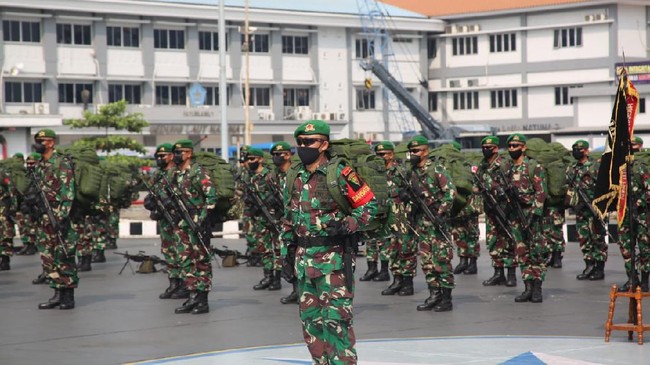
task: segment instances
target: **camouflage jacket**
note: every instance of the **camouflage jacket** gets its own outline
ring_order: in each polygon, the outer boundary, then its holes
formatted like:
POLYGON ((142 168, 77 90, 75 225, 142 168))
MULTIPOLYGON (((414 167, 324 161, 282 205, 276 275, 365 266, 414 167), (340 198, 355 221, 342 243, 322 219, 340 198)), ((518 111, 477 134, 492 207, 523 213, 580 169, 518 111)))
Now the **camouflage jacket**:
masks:
POLYGON ((594 161, 588 160, 584 164, 577 161, 567 168, 565 176, 568 185, 567 194, 565 202, 567 206, 576 207, 581 203, 584 204, 590 204, 590 202, 593 199, 595 191, 595 184, 597 179, 599 164, 594 161), (579 189, 586 194, 590 201, 588 202, 581 201, 577 192, 578 188, 579 189))
POLYGON ((635 212, 642 222, 648 219, 648 201, 650 198, 650 169, 647 165, 634 161, 631 166, 631 176, 629 190, 632 199, 635 203, 635 212))
MULTIPOLYGON (((197 163, 192 163, 187 169, 183 170, 177 169, 173 171, 172 187, 176 195, 181 197, 183 201, 187 204, 187 208, 195 223, 200 224, 204 224, 208 215, 208 211, 214 209, 217 199, 216 189, 207 172, 207 170, 197 163)), ((183 219, 180 224, 181 227, 188 227, 183 219)))
POLYGON ((421 192, 422 197, 434 215, 442 216, 448 213, 452 208, 454 199, 457 195, 457 191, 450 174, 442 163, 438 160, 434 160, 428 159, 423 167, 414 167, 407 176, 410 180, 415 191, 421 192))
POLYGON ((534 160, 524 156, 522 164, 516 165, 510 160, 503 165, 504 173, 509 182, 516 191, 519 201, 518 203, 527 211, 538 216, 542 216, 544 211, 544 206, 547 194, 546 177, 546 173, 542 166, 534 160), (533 173, 529 173, 532 167, 533 173))
POLYGON ((55 151, 54 151, 48 160, 42 160, 37 163, 35 167, 35 173, 43 185, 39 187, 44 193, 52 209, 54 216, 60 223, 70 215, 75 195, 75 181, 74 172, 71 161, 55 151))
POLYGON ((16 190, 12 181, 8 173, 4 171, 0 171, 0 200, 2 203, 0 207, 0 217, 13 216, 18 208, 17 196, 16 194, 17 190, 16 190))
POLYGON ((395 202, 399 202, 399 193, 402 182, 399 176, 397 169, 400 168, 398 163, 396 161, 392 161, 387 168, 387 182, 388 196, 395 202))
MULTIPOLYGON (((337 182, 342 194, 350 203, 352 210, 347 216, 334 200, 327 187, 327 168, 330 160, 326 160, 313 172, 307 171, 304 166, 300 165, 292 190, 284 192, 289 196, 288 209, 284 211, 283 241, 297 242, 297 237, 329 237, 325 228, 335 222, 341 222, 349 233, 353 233, 369 223, 375 217, 377 210, 377 202, 372 192, 351 168, 339 165, 337 171, 337 182)), ((343 269, 343 245, 325 245, 305 248, 298 246, 296 253, 296 268, 298 277, 318 277, 343 269)))
MULTIPOLYGON (((277 177, 274 171, 264 166, 262 170, 258 173, 249 172, 250 179, 248 184, 244 191, 245 194, 257 194, 257 195, 274 218, 277 218, 276 214, 276 210, 281 210, 282 202, 281 190, 279 190, 277 177)), ((245 204, 244 215, 250 217, 259 216, 265 224, 270 223, 262 214, 251 196, 245 199, 245 204)))

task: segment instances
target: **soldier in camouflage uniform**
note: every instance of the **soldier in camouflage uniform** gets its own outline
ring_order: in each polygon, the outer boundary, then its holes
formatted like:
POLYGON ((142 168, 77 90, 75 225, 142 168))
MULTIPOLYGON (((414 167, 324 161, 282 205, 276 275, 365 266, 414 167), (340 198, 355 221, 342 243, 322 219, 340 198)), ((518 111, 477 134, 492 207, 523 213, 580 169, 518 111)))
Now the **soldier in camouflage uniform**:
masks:
MULTIPOLYGON (((281 247, 280 257, 282 258, 282 277, 292 285, 292 291, 288 296, 280 298, 281 304, 298 303, 297 279, 294 274, 295 258, 296 246, 295 242, 285 242, 280 239, 281 247)), ((270 152, 272 156, 273 162, 277 169, 275 174, 276 178, 276 190, 282 192, 285 190, 287 173, 291 167, 292 162, 291 159, 292 155, 291 146, 286 142, 282 141, 276 143, 271 147, 270 152)), ((288 201, 283 196, 283 206, 282 214, 284 217, 284 210, 288 201)))
MULTIPOLYGON (((649 207, 648 203, 650 200, 650 167, 636 160, 630 165, 630 182, 628 188, 628 194, 630 194, 633 202, 633 206, 628 206, 623 223, 619 230, 619 245, 624 262, 628 280, 625 284, 621 285, 618 290, 623 292, 636 289, 630 285, 630 279, 640 271, 641 275, 640 287, 643 292, 649 292, 650 254, 650 238, 649 231, 650 221, 649 207), (636 259, 636 267, 632 267, 632 252, 630 222, 630 216, 634 216, 634 228, 636 232, 635 241, 638 248, 636 259)), ((643 144, 643 140, 639 137, 634 137, 631 142, 631 149, 633 153, 637 153, 641 151, 643 144)), ((635 276, 635 282, 638 283, 637 279, 635 276)))
POLYGON ((8 173, 4 170, 0 170, 0 200, 3 204, 0 204, 0 271, 5 271, 10 270, 10 258, 13 254, 14 223, 12 219, 18 207, 18 204, 16 194, 17 191, 8 173))
POLYGON ((599 168, 598 163, 589 159, 589 143, 584 140, 577 140, 572 147, 572 154, 577 161, 566 169, 566 179, 568 187, 565 203, 575 211, 576 219, 576 233, 586 266, 582 273, 577 275, 577 280, 603 280, 605 263, 608 255, 608 247, 605 241, 605 233, 600 222, 600 217, 595 216, 589 207, 594 198, 595 183, 597 178, 599 168), (582 198, 579 192, 583 193, 587 199, 582 198))
MULTIPOLYGON (((392 237, 384 239, 370 239, 366 241, 366 254, 368 270, 360 277, 360 281, 390 281, 389 266, 389 261, 391 256, 390 252, 392 237), (378 271, 378 261, 381 262, 381 267, 378 271)), ((396 162, 394 162, 394 144, 389 141, 383 141, 376 145, 374 149, 376 154, 384 159, 386 162, 387 175, 392 167, 396 167, 396 162)), ((391 185, 391 180, 388 174, 387 184, 391 185)))
POLYGON ((262 255, 263 270, 264 276, 259 283, 253 286, 253 290, 281 290, 281 273, 282 269, 279 236, 276 229, 277 214, 282 212, 282 198, 279 191, 272 187, 277 186, 275 173, 264 165, 264 155, 262 150, 255 148, 249 148, 247 157, 250 180, 246 188, 245 202, 247 207, 244 213, 250 217, 255 246, 252 252, 262 255), (272 217, 273 221, 269 221, 255 197, 259 198, 261 203, 272 217))
POLYGON ((293 134, 296 138, 301 165, 287 177, 286 197, 290 203, 285 211, 283 240, 297 243, 295 266, 300 300, 299 307, 304 339, 310 352, 314 364, 356 364, 355 335, 352 327, 353 319, 354 278, 352 272, 354 258, 353 245, 357 244, 354 234, 373 219, 377 211, 377 203, 373 192, 350 167, 339 165, 336 172, 336 182, 327 182, 327 170, 330 160, 326 152, 329 146, 330 127, 323 121, 313 120, 301 124, 293 134), (338 184, 342 195, 350 204, 350 215, 346 215, 336 202, 327 187, 327 183, 338 184))
POLYGON ((37 181, 38 187, 44 192, 55 219, 53 223, 45 213, 38 218, 39 234, 38 239, 44 247, 42 253, 42 260, 45 271, 50 280, 50 285, 55 291, 55 295, 46 302, 39 304, 39 309, 51 309, 57 307, 64 310, 75 308, 74 290, 78 285, 79 280, 75 263, 75 245, 77 238, 70 219, 72 215, 72 207, 75 196, 75 189, 74 172, 70 160, 55 151, 55 132, 49 129, 39 130, 35 137, 34 149, 42 155, 42 159, 35 165, 35 174, 40 181, 37 181))
MULTIPOLYGON (((174 161, 177 166, 171 183, 174 194, 186 207, 192 219, 200 230, 203 230, 205 236, 209 237, 210 231, 209 218, 212 214, 217 200, 216 189, 207 172, 202 166, 192 161, 193 147, 193 141, 186 139, 181 139, 173 145, 174 161)), ((196 232, 190 230, 190 224, 182 218, 174 229, 174 240, 177 245, 176 249, 180 259, 181 274, 190 293, 189 299, 180 307, 175 309, 175 313, 185 313, 200 314, 209 312, 208 295, 212 285, 212 275, 211 254, 208 250, 210 245, 209 238, 205 238, 207 242, 201 242, 196 232)))
POLYGON ((516 258, 522 273, 522 279, 525 285, 525 291, 515 298, 515 302, 528 302, 539 303, 543 302, 542 285, 546 272, 545 257, 547 252, 546 239, 543 235, 542 222, 547 191, 546 182, 546 172, 540 164, 525 156, 526 146, 526 136, 516 133, 509 136, 507 140, 509 153, 511 160, 505 161, 503 168, 507 184, 506 190, 512 189, 510 193, 507 212, 512 234, 517 239, 516 250, 516 258), (519 216, 518 209, 523 212, 523 218, 519 216))
MULTIPOLYGON (((492 265, 494 268, 494 275, 483 282, 483 286, 488 286, 505 285, 509 287, 513 287, 517 285, 516 280, 516 272, 515 243, 507 235, 503 227, 499 225, 496 217, 491 212, 490 207, 487 206, 487 200, 484 198, 484 206, 486 214, 486 245, 492 260, 492 265), (504 268, 507 268, 507 278, 504 272, 504 268)), ((500 176, 504 158, 498 154, 500 139, 495 136, 487 136, 482 139, 482 152, 484 157, 478 167, 474 189, 478 193, 495 195, 499 203, 504 204, 506 200, 503 193, 503 183, 500 176), (481 190, 482 185, 485 190, 481 190)), ((507 225, 507 221, 502 223, 507 225)))
POLYGON ((76 243, 76 252, 78 260, 77 270, 80 272, 92 271, 91 263, 92 259, 93 231, 94 229, 92 216, 93 215, 76 211, 73 217, 71 214, 71 223, 73 228, 76 232, 78 239, 76 243))
MULTIPOLYGON (((426 311, 433 310, 437 312, 451 311, 453 307, 452 300, 452 291, 455 286, 452 264, 453 252, 452 243, 445 239, 441 230, 449 231, 449 227, 445 226, 440 227, 430 220, 418 202, 418 197, 402 194, 402 200, 408 205, 409 223, 419 231, 407 234, 403 240, 417 242, 422 268, 430 294, 423 304, 417 306, 417 311, 426 311)), ((429 151, 427 138, 419 135, 410 140, 407 146, 410 154, 409 161, 412 167, 408 171, 406 178, 412 189, 427 206, 431 212, 442 220, 450 213, 457 192, 449 173, 440 159, 433 160, 428 158, 429 151)))
POLYGON ((105 251, 108 241, 108 222, 110 213, 114 207, 107 201, 106 197, 100 195, 99 199, 95 204, 94 213, 91 218, 93 227, 92 238, 92 263, 102 263, 106 262, 105 251))
POLYGON ((236 193, 244 207, 242 217, 242 229, 247 245, 246 255, 250 256, 246 266, 262 266, 261 255, 253 252, 256 247, 256 241, 254 235, 251 215, 249 211, 249 203, 246 202, 251 198, 246 196, 247 187, 250 182, 250 173, 248 167, 248 150, 251 146, 243 146, 240 151, 239 168, 239 172, 236 177, 236 193))
POLYGON ((113 207, 110 211, 108 217, 107 234, 108 232, 107 238, 106 249, 116 249, 117 247, 116 241, 119 235, 119 230, 120 210, 119 208, 113 207))
MULTIPOLYGON (((34 212, 34 208, 37 204, 37 197, 33 194, 37 193, 32 188, 30 192, 29 187, 19 201, 19 210, 16 215, 20 232, 23 248, 17 255, 32 255, 38 252, 36 245, 36 238, 37 232, 35 216, 34 212), (30 198, 26 198, 28 194, 31 194, 30 198)), ((41 159, 41 154, 33 153, 27 156, 25 163, 27 168, 32 168, 36 162, 41 159)), ((33 185, 31 181, 31 177, 27 174, 28 186, 33 185)))
MULTIPOLYGON (((36 185, 30 173, 27 174, 28 182, 28 187, 23 196, 20 208, 24 216, 29 219, 29 230, 27 234, 29 241, 34 243, 36 248, 40 254, 40 257, 43 271, 31 283, 35 285, 48 283, 49 279, 46 270, 46 264, 43 253, 47 250, 42 241, 38 240, 39 232, 39 219, 45 213, 39 195, 41 190, 36 185)), ((26 158, 26 167, 27 171, 33 171, 36 165, 43 157, 40 153, 33 152, 26 158)))
POLYGON ((564 236, 563 229, 565 222, 565 209, 562 207, 548 205, 545 209, 546 213, 543 223, 544 236, 547 238, 550 253, 546 265, 555 268, 562 268, 562 263, 563 255, 565 251, 566 243, 564 236))
MULTIPOLYGON (((15 221, 19 231, 20 236, 23 246, 20 251, 16 252, 16 255, 33 255, 37 252, 34 241, 30 239, 30 229, 33 229, 33 225, 29 216, 26 215, 21 209, 23 199, 22 194, 18 193, 17 195, 18 205, 19 209, 15 212, 15 221)), ((16 153, 13 158, 17 159, 23 163, 25 163, 24 155, 21 153, 16 153)))

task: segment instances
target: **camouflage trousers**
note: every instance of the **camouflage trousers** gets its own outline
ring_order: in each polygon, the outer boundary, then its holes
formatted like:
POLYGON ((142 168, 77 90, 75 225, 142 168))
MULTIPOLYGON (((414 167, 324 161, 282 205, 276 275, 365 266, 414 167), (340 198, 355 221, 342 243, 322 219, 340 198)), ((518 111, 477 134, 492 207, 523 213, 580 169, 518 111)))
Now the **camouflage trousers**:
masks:
POLYGON ((578 211, 576 214, 576 231, 579 244, 581 250, 585 261, 607 261, 608 251, 608 246, 605 241, 605 237, 599 224, 591 212, 578 211))
POLYGON ((119 227, 120 213, 118 208, 113 208, 114 210, 109 213, 107 229, 107 241, 114 244, 119 236, 119 227))
POLYGON ((411 230, 408 233, 404 234, 395 235, 391 241, 393 246, 390 250, 391 255, 390 264, 390 269, 393 275, 415 277, 417 273, 418 244, 415 235, 411 230))
POLYGON ((179 257, 181 278, 183 278, 189 291, 203 291, 207 292, 211 290, 212 280, 212 267, 210 254, 206 252, 195 233, 186 227, 180 228, 176 227, 174 230, 174 239, 179 257))
POLYGON ((300 318, 302 325, 304 340, 312 357, 313 364, 344 365, 357 364, 357 354, 355 348, 356 339, 353 329, 353 309, 354 287, 351 292, 346 289, 344 272, 339 270, 316 278, 310 278, 305 275, 298 279, 298 291, 300 299, 299 308, 300 318))
POLYGON ((429 288, 448 288, 453 289, 455 285, 453 270, 451 262, 453 258, 453 249, 452 244, 446 241, 438 230, 427 219, 420 219, 416 226, 420 228, 418 232, 420 236, 416 236, 420 258, 422 270, 429 288))
POLYGON ((491 216, 488 213, 486 221, 486 245, 492 260, 493 267, 513 267, 516 265, 515 250, 515 245, 501 229, 491 216))
POLYGON ((15 236, 10 233, 15 230, 12 222, 4 215, 0 215, 0 256, 13 256, 13 238, 15 236))
POLYGON ((565 210, 554 207, 547 207, 546 211, 546 215, 544 219, 544 225, 543 229, 544 235, 547 239, 547 244, 550 251, 555 251, 564 252, 565 250, 566 243, 563 232, 563 228, 565 221, 565 210))
MULTIPOLYGON (((647 215, 643 214, 638 217, 635 223, 635 229, 637 233, 636 238, 636 249, 637 254, 636 259, 636 269, 643 271, 650 271, 650 238, 648 228, 647 215)), ((632 264, 631 259, 632 255, 631 236, 629 221, 629 214, 627 214, 623 224, 619 230, 619 246, 624 262, 626 272, 632 272, 632 264)))
POLYGON ((395 240, 395 237, 388 237, 390 238, 378 239, 370 239, 365 242, 366 248, 366 258, 368 262, 389 261, 391 257, 391 249, 396 245, 392 242, 395 240))
POLYGON ((108 240, 108 233, 109 229, 108 224, 110 217, 108 213, 102 211, 92 216, 93 229, 92 238, 92 249, 99 251, 104 251, 106 247, 108 240))
POLYGON ((465 220, 463 220, 454 226, 451 231, 454 242, 457 247, 457 253, 459 257, 476 258, 480 256, 480 245, 479 240, 480 234, 478 216, 472 216, 465 220))
POLYGON ((92 217, 89 215, 85 215, 78 218, 73 218, 72 229, 75 230, 77 238, 76 245, 76 255, 80 257, 90 255, 92 254, 93 236, 93 226, 92 217))
POLYGON ((546 270, 547 241, 543 234, 543 224, 542 219, 534 220, 529 230, 530 233, 526 233, 518 220, 513 217, 510 220, 511 231, 517 242, 515 251, 516 255, 516 260, 519 265, 522 275, 522 280, 526 281, 537 280, 544 281, 546 270))
POLYGON ((78 238, 77 232, 72 225, 65 226, 61 235, 64 241, 62 244, 46 217, 39 221, 39 230, 37 238, 37 246, 40 251, 43 270, 50 280, 50 287, 55 289, 70 288, 75 288, 78 286, 79 278, 77 274, 77 269, 75 261, 75 244, 78 238))
POLYGON ((252 217, 248 215, 244 215, 242 218, 242 228, 244 237, 246 241, 247 247, 247 252, 250 253, 256 248, 257 244, 253 231, 252 217))
POLYGON ((19 210, 16 214, 15 218, 21 240, 24 246, 35 243, 35 224, 29 214, 26 214, 20 211, 19 210))
POLYGON ((161 253, 167 264, 169 278, 182 278, 181 274, 180 259, 174 239, 174 230, 164 219, 158 222, 161 241, 161 253))
POLYGON ((279 238, 269 226, 265 219, 260 217, 253 217, 251 220, 251 231, 254 244, 252 251, 254 253, 260 254, 262 257, 263 268, 266 270, 282 270, 281 243, 279 238))

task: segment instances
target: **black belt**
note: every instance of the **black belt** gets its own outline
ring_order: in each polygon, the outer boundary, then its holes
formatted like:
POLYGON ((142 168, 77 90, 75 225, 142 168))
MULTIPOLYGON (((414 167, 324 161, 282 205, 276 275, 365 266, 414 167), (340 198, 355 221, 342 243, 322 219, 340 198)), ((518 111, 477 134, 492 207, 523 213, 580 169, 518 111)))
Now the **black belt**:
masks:
POLYGON ((305 248, 324 246, 339 246, 345 244, 345 238, 341 236, 320 236, 316 237, 298 237, 296 241, 298 246, 305 248))

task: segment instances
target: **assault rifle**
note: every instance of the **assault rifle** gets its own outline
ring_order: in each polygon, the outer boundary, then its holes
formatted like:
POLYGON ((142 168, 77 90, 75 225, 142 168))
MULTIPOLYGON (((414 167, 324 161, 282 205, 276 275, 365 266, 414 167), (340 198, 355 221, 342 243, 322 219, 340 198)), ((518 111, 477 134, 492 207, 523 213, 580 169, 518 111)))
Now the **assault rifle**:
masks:
POLYGON ((489 211, 494 213, 494 219, 497 224, 510 240, 515 243, 517 242, 510 230, 508 223, 507 216, 501 205, 499 203, 496 198, 486 187, 479 177, 475 173, 474 180, 484 198, 489 211))
POLYGON ((68 258, 67 251, 65 241, 61 232, 61 227, 58 223, 55 217, 51 206, 42 188, 43 184, 39 176, 35 173, 35 169, 33 167, 27 169, 32 177, 34 184, 36 184, 36 188, 39 192, 40 203, 44 209, 50 223, 58 239, 62 249, 62 253, 64 258, 68 258))
POLYGON ((591 204, 589 199, 586 194, 583 190, 576 186, 575 188, 579 198, 579 201, 586 205, 593 216, 595 221, 597 222, 600 229, 600 234, 604 235, 607 234, 612 243, 616 241, 613 236, 609 233, 607 225, 605 221, 601 219, 599 215, 591 204))
POLYGON ((453 245, 453 241, 444 227, 444 221, 440 218, 433 214, 424 200, 415 190, 411 183, 404 175, 402 171, 398 168, 396 171, 398 175, 403 182, 408 191, 409 196, 415 203, 418 208, 423 211, 425 215, 434 225, 444 238, 449 244, 453 245))
POLYGON ((148 261, 152 263, 153 271, 154 273, 156 270, 154 264, 159 264, 167 266, 167 262, 155 255, 145 255, 145 251, 139 251, 137 255, 132 255, 125 251, 124 253, 120 252, 114 252, 114 254, 120 255, 126 258, 126 262, 120 270, 118 275, 121 275, 126 266, 129 265, 133 274, 136 273, 130 265, 130 261, 132 260, 141 264, 137 272, 146 272, 140 270, 143 264, 148 261))
POLYGON ((533 235, 531 231, 531 227, 532 219, 535 215, 532 215, 530 221, 526 216, 519 202, 519 196, 514 186, 508 182, 505 175, 503 171, 499 170, 501 181, 505 188, 504 190, 511 208, 514 206, 514 209, 520 224, 523 229, 523 233, 530 239, 532 239, 533 235))
MULTIPOLYGON (((247 195, 253 198, 255 205, 262 213, 264 217, 269 225, 278 235, 282 233, 280 230, 278 221, 274 218, 264 201, 260 198, 259 192, 253 183, 244 184, 247 195)), ((272 194, 276 193, 273 190, 271 193, 272 194)))
MULTIPOLYGON (((174 220, 168 210, 168 207, 165 207, 164 203, 160 197, 146 181, 144 177, 139 178, 149 193, 153 200, 155 205, 155 211, 162 215, 165 220, 170 226, 174 226, 174 220)), ((162 171, 162 175, 166 172, 162 171)))

